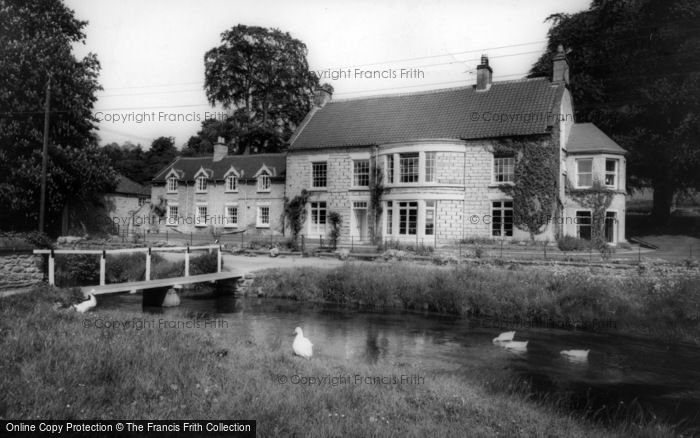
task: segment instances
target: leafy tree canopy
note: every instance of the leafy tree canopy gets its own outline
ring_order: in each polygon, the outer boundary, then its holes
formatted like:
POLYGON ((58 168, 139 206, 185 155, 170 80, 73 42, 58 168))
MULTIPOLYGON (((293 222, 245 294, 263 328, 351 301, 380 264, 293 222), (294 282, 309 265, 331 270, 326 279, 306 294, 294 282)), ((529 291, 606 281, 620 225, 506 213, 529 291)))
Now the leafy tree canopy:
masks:
POLYGON ((700 2, 689 0, 638 0, 632 1, 594 0, 588 10, 573 14, 555 14, 547 18, 552 24, 548 37, 548 49, 531 69, 530 77, 551 75, 553 55, 560 44, 570 51, 567 56, 570 64, 571 87, 578 122, 594 122, 628 151, 628 181, 631 187, 654 187, 654 216, 661 224, 668 219, 673 195, 683 190, 700 188, 700 143, 700 28, 700 2))
POLYGON ((238 25, 222 33, 222 44, 205 53, 205 91, 211 104, 220 104, 232 111, 232 116, 219 126, 222 132, 232 134, 237 151, 241 153, 248 149, 253 152, 279 151, 311 108, 314 92, 319 85, 318 77, 309 70, 306 58, 307 50, 304 43, 279 30, 253 26, 238 25))
POLYGON ((72 53, 72 44, 85 41, 83 29, 87 23, 76 19, 73 12, 58 0, 27 2, 16 0, 0 0, 0 227, 8 229, 34 229, 38 222, 44 118, 44 104, 47 81, 51 81, 49 148, 49 158, 47 178, 47 224, 51 232, 57 232, 63 207, 71 198, 85 201, 94 200, 97 194, 114 188, 115 175, 102 150, 96 147, 96 136, 91 132, 97 121, 92 114, 93 105, 96 100, 95 92, 100 89, 97 79, 100 66, 96 56, 92 53, 79 60, 72 53))

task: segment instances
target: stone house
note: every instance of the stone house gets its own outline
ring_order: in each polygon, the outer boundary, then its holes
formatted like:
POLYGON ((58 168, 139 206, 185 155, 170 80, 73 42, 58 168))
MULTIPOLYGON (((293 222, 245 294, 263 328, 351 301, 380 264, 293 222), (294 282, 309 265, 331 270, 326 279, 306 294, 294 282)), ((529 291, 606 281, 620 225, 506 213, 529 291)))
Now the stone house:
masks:
POLYGON ((161 232, 168 228, 183 232, 210 232, 212 228, 217 232, 230 233, 246 230, 246 234, 279 235, 283 233, 283 220, 285 180, 285 154, 228 155, 227 145, 216 143, 213 156, 203 157, 180 157, 160 171, 152 181, 151 203, 154 211, 161 211, 162 216, 151 220, 151 228, 161 232))
POLYGON ((310 194, 306 221, 302 233, 309 237, 326 236, 329 230, 328 215, 333 210, 342 216, 341 242, 365 242, 382 239, 430 245, 450 244, 465 238, 528 240, 531 235, 514 224, 514 200, 507 187, 513 187, 519 155, 504 153, 502 144, 518 141, 524 148, 545 147, 553 159, 547 167, 555 181, 552 205, 544 208, 546 213, 541 231, 535 238, 553 240, 564 235, 591 238, 593 209, 581 194, 600 188, 602 181, 611 200, 605 212, 605 237, 612 245, 625 239, 625 151, 591 123, 574 123, 567 60, 562 49, 554 58, 553 77, 494 82, 487 56, 482 56, 475 85, 416 93, 333 101, 329 93, 321 90, 313 108, 290 140, 287 158, 286 196, 291 199, 306 189, 310 194), (380 196, 372 196, 372 189, 380 177, 384 191, 380 196))

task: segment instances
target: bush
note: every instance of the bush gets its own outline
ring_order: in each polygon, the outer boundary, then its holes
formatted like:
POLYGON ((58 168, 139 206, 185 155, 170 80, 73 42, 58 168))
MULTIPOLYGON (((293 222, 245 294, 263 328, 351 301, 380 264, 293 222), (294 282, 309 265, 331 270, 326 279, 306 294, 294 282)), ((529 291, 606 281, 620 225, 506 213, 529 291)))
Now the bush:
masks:
POLYGON ((100 255, 94 254, 71 254, 65 255, 61 254, 55 256, 55 282, 58 287, 71 287, 91 285, 95 285, 99 283, 100 265, 100 255))
POLYGON ((567 235, 562 237, 557 241, 558 247, 561 251, 569 252, 570 251, 583 251, 587 250, 591 248, 591 242, 587 240, 567 235))
MULTIPOLYGON (((218 256, 217 251, 212 251, 212 252, 193 257, 190 258, 190 275, 197 275, 217 272, 217 264, 218 256)), ((222 259, 222 267, 223 265, 223 257, 222 259)))

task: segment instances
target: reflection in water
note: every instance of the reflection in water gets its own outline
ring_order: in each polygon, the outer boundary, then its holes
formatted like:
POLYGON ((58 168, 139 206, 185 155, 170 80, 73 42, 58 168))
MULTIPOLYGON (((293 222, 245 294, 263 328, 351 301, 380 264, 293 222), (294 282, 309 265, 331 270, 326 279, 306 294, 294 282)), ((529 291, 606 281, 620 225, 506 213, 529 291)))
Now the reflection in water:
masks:
MULTIPOLYGON (((674 423, 686 418, 689 427, 700 428, 700 347, 658 342, 610 334, 585 333, 552 329, 517 330, 516 339, 529 340, 527 352, 515 353, 493 345, 491 340, 500 331, 473 326, 466 319, 417 313, 361 311, 330 305, 300 303, 295 301, 253 298, 235 299, 230 296, 193 299, 184 295, 180 308, 150 308, 145 311, 167 318, 197 317, 207 315, 226 319, 230 332, 271 349, 291 349, 295 327, 299 325, 314 344, 314 357, 344 358, 351 367, 353 363, 384 364, 395 366, 419 365, 432 371, 471 374, 480 370, 499 369, 510 370, 514 377, 527 378, 535 391, 543 391, 564 397, 572 408, 602 412, 602 416, 631 405, 643 409, 653 408, 657 415, 670 419, 674 423), (573 362, 562 357, 560 351, 569 349, 592 349, 587 362, 573 362)), ((103 297, 97 310, 113 308, 141 310, 141 296, 124 294, 103 297)))

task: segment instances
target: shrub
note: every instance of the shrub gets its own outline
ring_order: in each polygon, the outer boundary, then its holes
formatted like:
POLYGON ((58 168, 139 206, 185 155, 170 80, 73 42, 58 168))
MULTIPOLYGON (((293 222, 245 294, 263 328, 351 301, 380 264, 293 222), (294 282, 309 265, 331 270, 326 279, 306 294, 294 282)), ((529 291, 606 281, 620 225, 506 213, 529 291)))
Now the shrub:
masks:
POLYGON ((99 283, 100 264, 100 255, 94 254, 70 254, 66 255, 60 254, 55 256, 55 281, 57 286, 62 287, 72 287, 90 285, 94 285, 99 283))
MULTIPOLYGON (((217 272, 217 264, 218 256, 217 251, 212 251, 212 252, 193 257, 190 258, 190 275, 197 275, 217 272)), ((223 257, 222 259, 222 267, 223 265, 223 257)))
MULTIPOLYGON (((108 255, 106 261, 106 283, 119 283, 133 281, 140 281, 145 279, 145 267, 146 255, 143 253, 131 253, 129 254, 121 254, 114 256, 108 255)), ((151 263, 153 268, 154 263, 154 258, 156 262, 161 261, 152 254, 151 263)))
POLYGON ((567 252, 570 251, 582 251, 587 250, 592 247, 590 241, 567 235, 560 238, 557 242, 559 250, 567 252))
POLYGON ((328 221, 331 227, 330 234, 331 247, 334 249, 337 247, 337 243, 341 233, 342 217, 338 212, 332 211, 328 215, 328 221))

